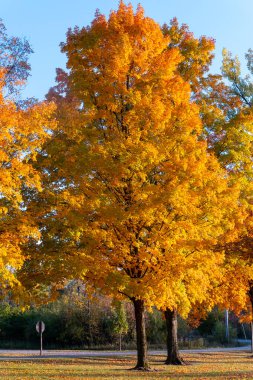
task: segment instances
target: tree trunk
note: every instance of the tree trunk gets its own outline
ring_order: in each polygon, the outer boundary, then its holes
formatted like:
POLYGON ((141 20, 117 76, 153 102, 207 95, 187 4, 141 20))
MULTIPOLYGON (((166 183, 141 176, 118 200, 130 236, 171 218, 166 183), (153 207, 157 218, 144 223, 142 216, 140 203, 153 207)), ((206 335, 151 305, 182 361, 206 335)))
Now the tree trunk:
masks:
POLYGON ((251 320, 250 324, 251 338, 251 353, 253 353, 253 323, 251 320))
POLYGON ((137 351, 137 363, 134 369, 141 370, 148 370, 149 368, 147 356, 147 348, 146 331, 145 327, 144 306, 144 301, 142 300, 133 298, 132 300, 133 302, 135 314, 136 328, 137 351))
POLYGON ((251 332, 251 351, 253 354, 253 285, 251 280, 249 283, 250 284, 250 288, 248 292, 249 297, 250 299, 252 311, 251 324, 250 322, 251 332))
POLYGON ((119 337, 119 349, 121 352, 122 348, 122 335, 120 332, 119 337))
POLYGON ((181 365, 185 364, 185 363, 182 358, 180 358, 178 347, 177 332, 177 312, 175 309, 171 310, 167 308, 165 312, 164 311, 166 321, 167 333, 167 358, 165 362, 165 364, 176 365, 181 365))

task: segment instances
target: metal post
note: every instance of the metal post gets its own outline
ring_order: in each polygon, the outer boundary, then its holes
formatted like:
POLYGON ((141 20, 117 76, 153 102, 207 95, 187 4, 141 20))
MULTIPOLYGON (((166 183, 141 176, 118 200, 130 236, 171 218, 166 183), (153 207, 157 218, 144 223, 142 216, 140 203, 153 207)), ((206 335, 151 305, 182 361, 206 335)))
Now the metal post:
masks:
POLYGON ((43 333, 45 330, 45 325, 43 321, 38 321, 36 324, 36 330, 39 334, 40 338, 40 356, 42 356, 43 350, 43 333))
POLYGON ((246 340, 247 340, 246 332, 245 331, 244 325, 245 324, 241 323, 242 328, 245 341, 246 340))
POLYGON ((40 337, 40 356, 42 356, 43 346, 43 340, 42 336, 43 336, 42 330, 41 328, 40 337))
POLYGON ((225 319, 226 333, 226 337, 228 344, 229 342, 229 312, 226 308, 225 313, 225 319))

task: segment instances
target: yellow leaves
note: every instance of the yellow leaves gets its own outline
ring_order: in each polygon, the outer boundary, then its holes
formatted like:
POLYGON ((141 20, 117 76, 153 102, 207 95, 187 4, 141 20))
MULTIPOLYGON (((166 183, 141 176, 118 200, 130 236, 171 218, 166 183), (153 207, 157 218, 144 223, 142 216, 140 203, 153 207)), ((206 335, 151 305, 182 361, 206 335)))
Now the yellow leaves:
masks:
POLYGON ((69 43, 64 45, 63 51, 67 52, 69 58, 68 65, 74 68, 73 73, 74 78, 79 78, 79 84, 75 87, 78 93, 81 88, 80 97, 92 94, 102 110, 105 105, 116 112, 115 105, 121 101, 119 95, 123 93, 127 95, 134 83, 137 86, 152 85, 156 77, 158 80, 171 78, 179 60, 179 55, 178 51, 166 51, 169 42, 168 38, 163 36, 159 26, 154 21, 143 16, 143 11, 139 8, 135 16, 132 8, 124 5, 124 11, 120 9, 116 12, 112 12, 108 20, 106 25, 104 25, 104 18, 101 25, 101 15, 97 16, 90 29, 80 31, 83 40, 79 40, 78 31, 69 32, 68 39, 69 43), (96 36, 96 43, 90 48, 89 38, 94 41, 94 33, 96 36), (73 42, 80 50, 71 51, 73 42), (127 12, 128 16, 122 19, 122 11, 127 12), (169 58, 171 65, 165 64, 169 58), (102 85, 104 89, 104 92, 99 91, 102 85), (83 65, 77 64, 77 62, 83 62, 83 65), (84 33, 86 37, 84 41, 83 37, 84 33), (97 25, 101 26, 98 31, 97 25))
POLYGON ((222 68, 227 77, 232 78, 234 81, 234 78, 239 78, 241 71, 239 58, 236 55, 235 59, 232 58, 232 54, 226 49, 224 48, 222 52, 223 56, 223 64, 222 68))
MULTIPOLYGON (((182 53, 175 45, 171 48, 159 25, 144 16, 140 7, 134 15, 133 8, 121 2, 118 10, 111 13, 108 20, 99 14, 89 28, 77 29, 69 32, 63 51, 67 53, 69 73, 64 80, 65 95, 58 97, 58 111, 59 128, 45 153, 45 183, 50 189, 49 199, 42 199, 50 211, 43 216, 42 206, 37 204, 41 222, 48 226, 43 232, 41 251, 55 258, 54 250, 63 252, 47 271, 56 272, 56 277, 66 275, 86 276, 92 285, 102 288, 105 293, 117 295, 119 290, 130 297, 143 298, 147 304, 162 307, 176 307, 184 316, 188 313, 192 303, 202 302, 206 293, 211 291, 212 283, 218 283, 223 257, 211 248, 235 226, 234 217, 238 195, 238 188, 228 185, 225 172, 221 170, 214 156, 207 152, 207 144, 201 140, 203 130, 197 105, 191 101, 191 86, 182 79, 182 53)), ((171 39, 178 39, 187 49, 188 62, 194 62, 190 76, 192 80, 206 70, 204 66, 198 67, 200 60, 205 67, 211 59, 212 42, 206 39, 196 40, 185 30, 179 30, 176 26, 171 39)))
POLYGON ((78 209, 83 207, 85 203, 85 198, 84 194, 77 194, 76 196, 69 191, 68 192, 67 190, 62 192, 60 198, 59 202, 66 202, 67 204, 75 209, 78 209))
POLYGON ((1 93, 0 100, 0 106, 1 110, 0 119, 0 184, 1 202, 0 207, 1 219, 0 223, 1 227, 0 244, 0 263, 1 281, 12 286, 15 282, 16 270, 21 268, 24 258, 21 249, 21 244, 24 244, 30 238, 38 240, 40 236, 38 230, 34 225, 34 221, 31 212, 27 210, 27 206, 22 203, 27 196, 27 188, 36 189, 41 192, 40 174, 33 165, 39 152, 46 140, 50 138, 50 134, 57 124, 52 118, 52 114, 55 109, 55 105, 48 103, 42 103, 29 107, 25 110, 17 109, 14 103, 5 100, 1 93))
POLYGON ((0 123, 1 127, 0 142, 0 157, 2 165, 0 170, 1 186, 1 193, 14 201, 15 197, 17 202, 21 202, 21 185, 25 183, 29 187, 40 187, 38 174, 33 168, 31 164, 31 160, 35 160, 38 150, 49 136, 48 131, 55 128, 55 122, 50 121, 51 115, 55 107, 51 104, 43 104, 37 105, 24 111, 15 109, 13 104, 2 99, 0 123))

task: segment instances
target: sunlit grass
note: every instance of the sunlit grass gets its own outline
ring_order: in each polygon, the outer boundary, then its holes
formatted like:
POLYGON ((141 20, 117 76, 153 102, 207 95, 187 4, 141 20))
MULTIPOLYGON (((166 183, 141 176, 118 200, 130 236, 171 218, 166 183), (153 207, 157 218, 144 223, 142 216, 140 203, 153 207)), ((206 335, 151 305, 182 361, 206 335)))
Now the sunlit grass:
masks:
POLYGON ((167 366, 163 364, 164 357, 160 356, 150 357, 150 364, 154 371, 146 372, 130 371, 129 368, 133 367, 135 363, 135 357, 121 358, 102 358, 104 357, 88 358, 34 359, 6 361, 0 361, 0 378, 7 380, 58 379, 66 380, 89 379, 115 379, 119 380, 128 379, 134 380, 139 379, 241 379, 253 379, 253 358, 250 353, 241 352, 221 353, 213 353, 208 353, 188 354, 182 356, 190 364, 186 366, 167 366))

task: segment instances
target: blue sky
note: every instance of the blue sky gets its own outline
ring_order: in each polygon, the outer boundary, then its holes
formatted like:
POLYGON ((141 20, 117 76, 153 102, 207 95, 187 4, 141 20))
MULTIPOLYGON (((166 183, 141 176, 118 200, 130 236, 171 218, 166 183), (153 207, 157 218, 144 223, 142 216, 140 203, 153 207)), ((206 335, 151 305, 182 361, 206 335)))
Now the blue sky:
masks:
MULTIPOLYGON (((24 92, 25 97, 35 97, 43 99, 49 88, 54 84, 55 72, 56 67, 65 67, 65 56, 60 52, 59 43, 65 40, 65 35, 68 28, 76 26, 86 26, 92 21, 96 8, 100 9, 101 13, 108 15, 111 9, 116 9, 118 5, 118 0, 28 0, 0 0, 0 17, 4 21, 8 34, 28 38, 34 52, 30 60, 32 67, 31 76, 24 92)), ((133 0, 132 3, 135 9, 139 1, 145 10, 145 14, 161 24, 168 23, 173 17, 177 17, 180 23, 185 23, 189 25, 190 29, 197 37, 204 35, 215 38, 216 44, 215 58, 212 71, 219 72, 221 64, 221 53, 223 46, 239 56, 242 62, 244 58, 244 54, 249 48, 253 48, 253 24, 252 20, 253 10, 253 0, 147 0, 137 1, 133 0)))

